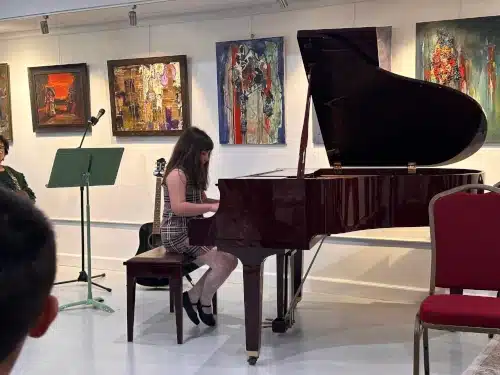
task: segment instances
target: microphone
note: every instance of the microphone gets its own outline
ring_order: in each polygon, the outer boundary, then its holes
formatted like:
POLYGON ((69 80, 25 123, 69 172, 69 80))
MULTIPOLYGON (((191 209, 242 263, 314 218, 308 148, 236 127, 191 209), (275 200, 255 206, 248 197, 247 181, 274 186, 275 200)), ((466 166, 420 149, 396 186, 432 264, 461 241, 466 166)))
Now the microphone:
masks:
POLYGON ((101 108, 98 113, 96 117, 93 116, 89 119, 88 124, 94 126, 97 124, 101 117, 105 114, 105 110, 101 108))
POLYGON ((104 115, 105 111, 105 110, 101 108, 98 112, 98 113, 95 117, 93 116, 88 120, 86 128, 79 146, 78 148, 81 148, 84 140, 88 131, 88 130, 91 126, 95 126, 103 115, 104 115))

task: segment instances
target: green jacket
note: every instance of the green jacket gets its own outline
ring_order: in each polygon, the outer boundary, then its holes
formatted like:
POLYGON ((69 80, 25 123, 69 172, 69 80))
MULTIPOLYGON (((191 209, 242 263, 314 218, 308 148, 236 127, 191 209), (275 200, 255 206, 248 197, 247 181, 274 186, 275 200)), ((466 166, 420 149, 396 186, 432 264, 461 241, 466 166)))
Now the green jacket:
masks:
POLYGON ((11 178, 10 177, 10 182, 6 183, 7 186, 4 187, 14 191, 18 191, 20 187, 20 189, 28 194, 29 198, 34 202, 36 201, 36 195, 28 185, 25 176, 21 173, 8 166, 4 166, 5 169, 11 178), (17 185, 16 183, 13 179, 17 180, 17 185), (19 188, 18 187, 19 184, 19 188))

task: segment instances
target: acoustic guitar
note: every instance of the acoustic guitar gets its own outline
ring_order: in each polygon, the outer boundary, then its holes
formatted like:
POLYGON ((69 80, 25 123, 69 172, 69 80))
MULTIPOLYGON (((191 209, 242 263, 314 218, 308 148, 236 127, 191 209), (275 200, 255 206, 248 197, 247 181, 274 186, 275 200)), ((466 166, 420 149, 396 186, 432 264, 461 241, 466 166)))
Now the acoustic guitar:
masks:
MULTIPOLYGON (((160 230, 161 220, 161 201, 162 197, 161 192, 163 176, 165 171, 166 161, 163 157, 156 161, 156 165, 153 174, 156 178, 155 199, 153 219, 153 222, 146 223, 142 225, 139 231, 139 247, 136 253, 138 255, 145 252, 162 245, 160 230)), ((168 286, 169 282, 168 278, 137 278, 136 282, 140 285, 150 287, 161 287, 168 286)))

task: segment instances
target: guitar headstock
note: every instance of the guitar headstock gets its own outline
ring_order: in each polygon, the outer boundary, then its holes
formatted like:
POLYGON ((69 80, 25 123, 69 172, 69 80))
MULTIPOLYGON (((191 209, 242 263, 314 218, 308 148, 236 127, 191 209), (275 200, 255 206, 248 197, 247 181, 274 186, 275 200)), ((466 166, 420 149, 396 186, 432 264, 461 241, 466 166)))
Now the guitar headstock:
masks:
POLYGON ((156 165, 153 174, 156 177, 163 177, 163 175, 165 171, 166 165, 166 160, 163 158, 161 158, 156 161, 156 165))

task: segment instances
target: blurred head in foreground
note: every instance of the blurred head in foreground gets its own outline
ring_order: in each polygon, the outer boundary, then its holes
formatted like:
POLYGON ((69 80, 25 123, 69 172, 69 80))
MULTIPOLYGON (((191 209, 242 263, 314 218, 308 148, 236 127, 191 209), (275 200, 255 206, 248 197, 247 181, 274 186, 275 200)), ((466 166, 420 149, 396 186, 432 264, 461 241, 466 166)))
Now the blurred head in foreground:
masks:
POLYGON ((57 299, 50 294, 54 282, 56 269, 56 252, 55 237, 51 224, 44 214, 29 201, 10 191, 0 188, 0 375, 9 374, 13 367, 21 351, 23 345, 27 337, 39 338, 43 336, 57 315, 58 307, 57 299))

